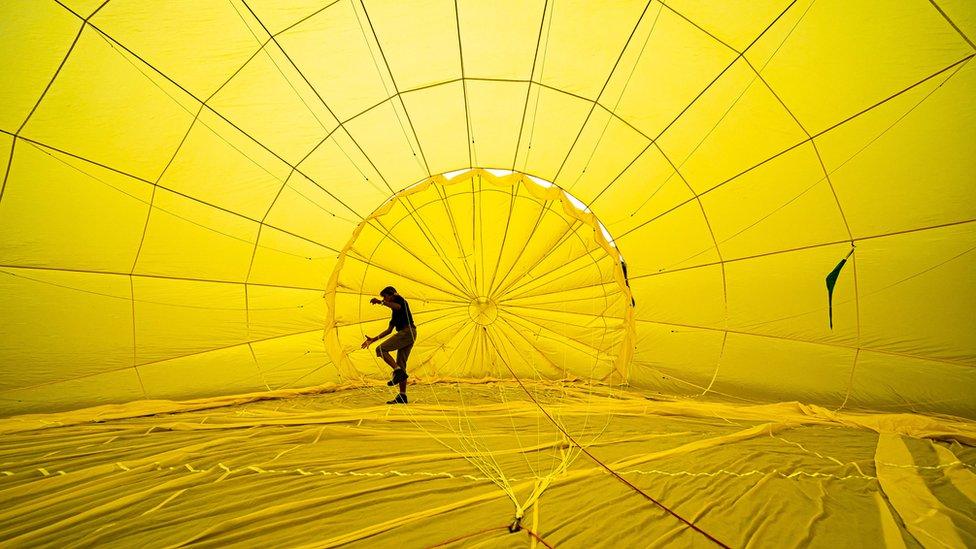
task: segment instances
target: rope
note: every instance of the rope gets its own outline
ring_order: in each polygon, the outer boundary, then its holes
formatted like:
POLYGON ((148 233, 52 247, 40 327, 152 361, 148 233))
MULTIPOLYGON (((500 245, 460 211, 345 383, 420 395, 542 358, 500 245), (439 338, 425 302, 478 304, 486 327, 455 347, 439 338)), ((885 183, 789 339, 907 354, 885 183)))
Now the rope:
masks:
POLYGON ((550 549, 554 549, 554 546, 545 541, 540 535, 530 529, 522 527, 522 529, 532 538, 543 544, 544 546, 550 549))
POLYGON ((652 502, 689 527, 725 549, 731 549, 730 547, 663 504, 623 477, 595 456, 583 446, 555 420, 543 406, 537 401, 535 397, 525 386, 496 346, 495 346, 497 354, 518 384, 540 410, 572 444, 576 446, 592 460, 624 484, 646 499, 652 502))

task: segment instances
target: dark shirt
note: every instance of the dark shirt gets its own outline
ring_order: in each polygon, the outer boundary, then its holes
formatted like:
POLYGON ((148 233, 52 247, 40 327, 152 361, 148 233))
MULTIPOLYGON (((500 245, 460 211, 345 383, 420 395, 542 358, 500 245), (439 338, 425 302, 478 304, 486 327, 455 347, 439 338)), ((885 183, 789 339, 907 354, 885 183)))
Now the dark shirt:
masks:
POLYGON ((396 328, 397 331, 401 331, 407 328, 408 324, 411 328, 416 328, 409 306, 406 300, 399 295, 395 295, 392 299, 393 303, 398 303, 400 306, 399 310, 391 310, 391 319, 389 325, 390 328, 396 328))

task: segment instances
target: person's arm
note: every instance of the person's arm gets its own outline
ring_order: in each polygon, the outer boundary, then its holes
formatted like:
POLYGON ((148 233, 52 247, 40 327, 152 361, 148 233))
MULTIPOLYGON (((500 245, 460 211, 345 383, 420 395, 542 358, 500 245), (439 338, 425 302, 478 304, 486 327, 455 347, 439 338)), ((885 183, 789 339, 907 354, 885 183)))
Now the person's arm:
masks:
POLYGON ((374 342, 383 338, 390 334, 392 331, 392 325, 383 332, 375 337, 366 336, 366 339, 360 347, 364 349, 374 342))
MULTIPOLYGON (((374 342, 385 337, 391 333, 394 327, 392 319, 386 330, 374 338, 372 338, 367 335, 365 340, 361 347, 364 349, 374 342)), ((373 297, 369 302, 374 305, 378 305, 378 304, 387 306, 394 310, 399 310, 400 304, 395 302, 391 299, 389 300, 385 299, 381 300, 373 297)))
POLYGON ((396 296, 391 298, 382 300, 374 298, 370 300, 372 304, 379 304, 388 307, 394 311, 399 311, 402 307, 400 301, 403 299, 396 296))

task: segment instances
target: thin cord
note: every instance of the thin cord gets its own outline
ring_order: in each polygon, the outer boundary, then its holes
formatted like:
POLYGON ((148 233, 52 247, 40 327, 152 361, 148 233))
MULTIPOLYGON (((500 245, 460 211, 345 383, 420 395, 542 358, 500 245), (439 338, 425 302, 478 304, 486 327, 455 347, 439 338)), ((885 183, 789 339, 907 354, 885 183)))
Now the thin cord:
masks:
POLYGON ((510 366, 504 357, 499 351, 498 355, 506 366, 513 377, 545 416, 557 427, 567 439, 595 462, 620 481, 636 492, 688 526, 695 531, 703 535, 716 544, 726 549, 731 549, 730 547, 696 525, 678 514, 662 503, 645 492, 622 476, 595 456, 564 429, 538 401, 526 387, 518 376, 510 366))

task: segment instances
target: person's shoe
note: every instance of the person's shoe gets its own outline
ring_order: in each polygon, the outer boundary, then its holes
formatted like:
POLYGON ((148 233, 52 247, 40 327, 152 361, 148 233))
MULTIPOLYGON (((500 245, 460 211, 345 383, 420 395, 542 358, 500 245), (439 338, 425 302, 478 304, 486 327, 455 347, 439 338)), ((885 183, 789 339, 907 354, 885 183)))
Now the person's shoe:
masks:
POLYGON ((408 402, 407 395, 403 393, 399 393, 393 400, 387 401, 387 404, 407 404, 408 402))
POLYGON ((401 368, 397 368, 393 370, 393 371, 391 380, 387 382, 388 386, 393 386, 398 384, 404 381, 409 377, 405 370, 401 368))

